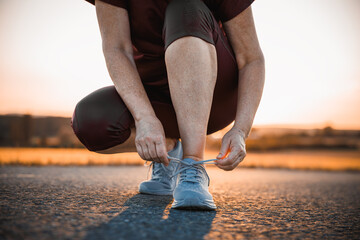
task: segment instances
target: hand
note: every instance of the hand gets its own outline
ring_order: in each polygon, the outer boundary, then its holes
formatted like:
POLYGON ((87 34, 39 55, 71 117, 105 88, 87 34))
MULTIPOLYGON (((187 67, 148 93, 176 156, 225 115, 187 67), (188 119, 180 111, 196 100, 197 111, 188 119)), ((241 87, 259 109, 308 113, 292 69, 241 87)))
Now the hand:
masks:
POLYGON ((169 159, 168 161, 165 140, 165 136, 163 127, 160 121, 155 117, 148 117, 142 119, 135 123, 136 127, 136 134, 135 143, 137 151, 141 158, 145 160, 163 163, 166 167, 169 163, 169 159))
POLYGON ((225 134, 222 140, 222 143, 219 155, 217 157, 217 161, 216 165, 220 168, 227 171, 230 171, 237 167, 237 165, 241 162, 242 162, 246 155, 245 142, 245 133, 241 130, 233 127, 230 131, 225 134), (227 153, 229 153, 228 156, 227 155, 226 157, 227 153))

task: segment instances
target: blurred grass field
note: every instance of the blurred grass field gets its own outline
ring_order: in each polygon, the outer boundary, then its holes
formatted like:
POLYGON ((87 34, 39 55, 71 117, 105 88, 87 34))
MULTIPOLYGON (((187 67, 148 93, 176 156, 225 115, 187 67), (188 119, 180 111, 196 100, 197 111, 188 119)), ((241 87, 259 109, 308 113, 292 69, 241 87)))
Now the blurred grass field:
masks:
MULTIPOLYGON (((360 171, 360 150, 283 150, 281 151, 250 152, 240 166, 254 168, 282 168, 291 169, 314 170, 345 171, 360 171)), ((85 149, 49 148, 0 148, 0 165, 14 165, 37 166, 55 165, 64 166, 78 166, 107 165, 143 165, 145 162, 139 157, 137 153, 125 153, 108 155, 91 152, 85 149)), ((214 151, 208 151, 204 154, 206 159, 215 158, 218 152, 214 151)))

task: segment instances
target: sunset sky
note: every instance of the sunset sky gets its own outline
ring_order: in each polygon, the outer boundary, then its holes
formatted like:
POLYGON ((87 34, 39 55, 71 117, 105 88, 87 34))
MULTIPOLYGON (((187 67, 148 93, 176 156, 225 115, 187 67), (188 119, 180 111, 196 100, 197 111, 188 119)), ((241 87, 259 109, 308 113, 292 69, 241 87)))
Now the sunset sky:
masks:
MULTIPOLYGON (((360 0, 305 0, 301 1, 289 0, 257 0, 253 5, 253 9, 258 35, 266 60, 266 82, 263 97, 255 121, 255 125, 304 126, 322 126, 329 124, 337 128, 351 128, 360 129, 360 0)), ((74 106, 80 99, 96 89, 113 84, 107 72, 101 48, 101 41, 94 7, 83 0, 34 0, 30 1, 18 0, 0 0, 0 114, 17 113, 27 113, 39 115, 71 116, 74 106)))

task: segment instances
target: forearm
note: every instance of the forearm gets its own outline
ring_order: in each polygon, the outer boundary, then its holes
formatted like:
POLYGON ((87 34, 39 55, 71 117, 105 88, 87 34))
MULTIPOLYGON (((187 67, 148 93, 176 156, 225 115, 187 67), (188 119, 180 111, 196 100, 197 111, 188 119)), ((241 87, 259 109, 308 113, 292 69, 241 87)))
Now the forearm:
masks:
POLYGON ((261 98, 263 90, 265 77, 265 66, 263 57, 262 56, 257 59, 246 64, 239 72, 238 100, 237 110, 234 127, 240 130, 247 137, 251 129, 255 115, 259 105, 261 98))
POLYGON ((144 88, 139 75, 137 71, 135 63, 131 52, 123 51, 119 49, 108 49, 104 48, 104 54, 108 70, 111 78, 114 84, 117 91, 128 108, 134 118, 135 123, 146 117, 155 117, 154 111, 151 105, 144 88))

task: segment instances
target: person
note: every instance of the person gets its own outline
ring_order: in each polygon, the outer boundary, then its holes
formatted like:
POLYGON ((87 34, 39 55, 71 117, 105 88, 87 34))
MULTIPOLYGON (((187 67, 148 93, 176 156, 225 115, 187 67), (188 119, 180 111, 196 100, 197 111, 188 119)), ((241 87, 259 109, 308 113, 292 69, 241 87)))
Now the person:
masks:
POLYGON ((152 178, 139 184, 140 193, 160 195, 173 195, 172 208, 199 209, 212 210, 216 208, 213 198, 208 189, 209 178, 204 167, 204 155, 206 135, 224 128, 234 121, 232 128, 224 135, 219 155, 213 163, 222 170, 233 170, 246 156, 245 140, 249 134, 262 94, 264 83, 264 57, 258 42, 251 9, 252 0, 148 0, 144 1, 126 0, 86 0, 96 6, 96 13, 102 39, 102 47, 109 73, 114 85, 102 88, 88 95, 76 105, 72 120, 72 127, 79 140, 91 151, 108 154, 130 151, 136 151, 142 159, 153 162, 152 178))

